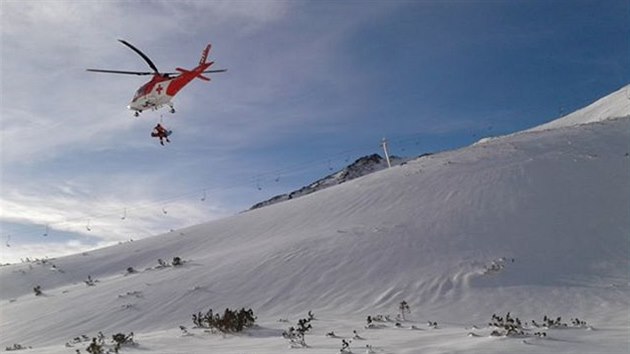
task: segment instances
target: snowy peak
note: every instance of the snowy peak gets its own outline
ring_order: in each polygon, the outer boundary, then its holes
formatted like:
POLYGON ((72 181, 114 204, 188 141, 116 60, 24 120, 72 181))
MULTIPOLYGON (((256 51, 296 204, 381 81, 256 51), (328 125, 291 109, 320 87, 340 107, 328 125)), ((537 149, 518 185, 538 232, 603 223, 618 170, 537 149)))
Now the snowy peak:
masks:
MULTIPOLYGON (((273 204, 307 195, 323 189, 349 181, 354 179, 383 169, 387 167, 387 161, 378 154, 374 154, 362 157, 351 164, 340 170, 299 189, 286 194, 275 196, 265 201, 253 205, 250 210, 256 209, 273 204)), ((393 165, 397 165, 402 163, 407 160, 398 157, 392 156, 389 161, 393 165)))
POLYGON ((538 131, 565 127, 579 125, 588 123, 599 122, 610 119, 626 117, 630 117, 630 85, 627 85, 587 106, 563 117, 555 120, 530 129, 525 131, 538 131))

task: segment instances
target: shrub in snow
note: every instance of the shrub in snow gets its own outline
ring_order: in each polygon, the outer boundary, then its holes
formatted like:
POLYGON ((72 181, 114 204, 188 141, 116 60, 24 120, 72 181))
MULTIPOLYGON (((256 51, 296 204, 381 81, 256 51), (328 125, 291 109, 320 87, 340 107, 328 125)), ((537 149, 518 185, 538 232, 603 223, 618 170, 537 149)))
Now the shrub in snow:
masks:
POLYGON ((66 273, 61 269, 59 268, 54 264, 51 265, 51 270, 60 272, 61 273, 66 273))
POLYGON ((170 263, 168 263, 162 259, 158 259, 158 265, 153 269, 160 269, 167 268, 172 266, 175 267, 183 265, 185 263, 181 258, 176 256, 177 257, 174 257, 170 263))
POLYGON ((14 351, 21 350, 32 349, 32 347, 26 347, 20 344, 17 344, 17 343, 10 347, 6 347, 5 350, 8 351, 14 351))
POLYGON ((410 308, 408 304, 404 299, 399 305, 400 317, 403 321, 407 320, 405 318, 405 314, 409 314, 410 312, 410 308))
POLYGON ((567 324, 561 322, 561 317, 557 317, 555 320, 545 315, 543 318, 543 325, 549 328, 560 327, 567 327, 567 324))
MULTIPOLYGON (((101 332, 99 332, 97 337, 92 337, 91 342, 88 336, 84 335, 74 338, 73 343, 75 344, 89 341, 90 343, 85 349, 87 353, 94 354, 105 354, 118 353, 123 346, 136 345, 138 344, 133 340, 133 332, 127 335, 119 333, 113 335, 111 341, 107 343, 105 335, 101 332)), ((70 342, 66 343, 66 347, 71 347, 73 346, 70 342)), ((76 353, 80 353, 80 350, 76 349, 76 353)))
POLYGON ((298 320, 297 329, 299 332, 304 333, 308 332, 312 327, 310 323, 311 319, 310 318, 308 319, 302 319, 298 320))
POLYGON ((350 348, 350 342, 352 341, 348 341, 344 339, 342 339, 342 346, 340 350, 340 353, 351 353, 350 348))
POLYGON ((112 338, 115 344, 114 345, 114 349, 115 353, 119 353, 118 352, 123 345, 134 345, 136 344, 133 339, 134 335, 132 331, 129 335, 126 335, 122 333, 118 333, 113 335, 112 338))
POLYGON ((513 318, 509 311, 505 317, 500 317, 493 313, 489 326, 498 328, 492 332, 490 336, 506 336, 525 335, 521 322, 519 318, 513 318))
MULTIPOLYGON (((483 274, 485 275, 489 275, 500 272, 501 271, 505 269, 506 263, 508 261, 506 257, 502 257, 500 258, 495 260, 490 263, 490 265, 485 265, 483 274)), ((511 263, 514 263, 516 259, 512 258, 511 259, 511 263)))
POLYGON ((86 349, 87 352, 93 354, 100 354, 104 352, 103 345, 102 343, 97 342, 97 338, 93 338, 91 343, 90 344, 86 349))
POLYGON ((34 287, 33 290, 36 296, 40 296, 44 294, 43 293, 41 289, 41 287, 42 286, 38 285, 34 287))
POLYGON ((379 315, 368 315, 367 319, 368 325, 373 323, 374 322, 391 322, 391 319, 389 315, 383 315, 377 314, 379 315))
POLYGON ((542 322, 540 324, 533 320, 532 321, 532 325, 536 327, 557 328, 578 327, 583 328, 588 327, 586 321, 583 321, 577 318, 571 320, 571 327, 568 323, 563 323, 561 317, 557 317, 556 319, 552 319, 552 318, 545 315, 542 322))
POLYGON ((203 315, 200 311, 196 314, 192 314, 192 320, 195 327, 199 328, 208 327, 208 326, 204 324, 207 320, 208 322, 213 318, 212 309, 211 309, 205 314, 207 315, 203 315))
POLYGON ((586 321, 582 321, 577 318, 573 319, 571 319, 571 322, 574 327, 587 327, 587 325, 586 321))
MULTIPOLYGON (((87 341, 91 340, 90 339, 89 337, 85 335, 74 337, 71 343, 75 344, 87 341)), ((102 332, 99 332, 99 340, 102 336, 104 340, 104 336, 102 334, 102 332)), ((65 344, 70 344, 70 342, 69 342, 65 344)), ((69 346, 73 346, 71 345, 66 345, 69 346)))
POLYGON ((489 274, 494 273, 501 271, 504 267, 504 265, 503 264, 499 264, 493 263, 488 267, 486 267, 485 272, 485 274, 489 274))
POLYGON ((127 273, 128 274, 133 274, 137 272, 133 267, 129 267, 126 269, 127 273))
POLYGON ((85 282, 87 286, 95 286, 96 281, 92 279, 90 275, 89 274, 87 280, 83 281, 85 282))
POLYGON ((252 310, 243 308, 238 311, 226 308, 222 316, 219 314, 213 314, 213 310, 211 308, 205 315, 200 312, 191 316, 196 327, 203 328, 209 328, 213 330, 217 330, 223 333, 230 333, 239 332, 254 325, 256 318, 252 310))
POLYGON ((138 298, 142 298, 143 296, 142 291, 131 291, 133 292, 128 292, 124 294, 120 294, 119 293, 118 298, 134 297, 138 298))
POLYGON ((310 323, 311 319, 310 318, 306 319, 302 319, 298 320, 297 327, 290 327, 287 331, 283 332, 282 336, 290 341, 290 345, 292 348, 301 347, 308 347, 305 341, 305 335, 312 327, 310 323))
POLYGON ((182 336, 190 336, 193 335, 189 332, 188 331, 186 327, 181 325, 179 327, 182 332, 182 336))
POLYGON ((368 314, 367 319, 367 323, 365 327, 367 329, 371 329, 382 328, 386 326, 383 324, 377 324, 374 322, 388 322, 392 320, 388 316, 378 315, 373 316, 368 314))

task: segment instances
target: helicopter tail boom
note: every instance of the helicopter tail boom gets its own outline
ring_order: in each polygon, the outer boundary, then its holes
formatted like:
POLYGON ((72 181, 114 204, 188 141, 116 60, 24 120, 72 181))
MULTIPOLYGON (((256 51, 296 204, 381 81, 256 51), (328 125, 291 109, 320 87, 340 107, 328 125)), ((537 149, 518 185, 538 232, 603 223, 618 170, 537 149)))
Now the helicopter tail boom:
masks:
POLYGON ((197 78, 207 81, 210 79, 204 76, 203 77, 204 70, 214 63, 213 62, 201 64, 192 70, 188 70, 181 68, 176 68, 177 72, 182 73, 171 81, 173 82, 168 86, 166 93, 173 96, 186 85, 191 81, 197 78))
POLYGON ((206 81, 210 81, 210 78, 206 77, 207 76, 201 75, 204 73, 203 69, 206 68, 212 64, 214 63, 212 61, 211 63, 207 63, 199 65, 198 67, 192 70, 187 70, 179 67, 175 69, 177 71, 183 75, 191 76, 193 78, 198 78, 206 81))
POLYGON ((201 58, 199 64, 200 65, 206 64, 206 60, 211 47, 211 44, 208 44, 204 50, 202 52, 201 58))

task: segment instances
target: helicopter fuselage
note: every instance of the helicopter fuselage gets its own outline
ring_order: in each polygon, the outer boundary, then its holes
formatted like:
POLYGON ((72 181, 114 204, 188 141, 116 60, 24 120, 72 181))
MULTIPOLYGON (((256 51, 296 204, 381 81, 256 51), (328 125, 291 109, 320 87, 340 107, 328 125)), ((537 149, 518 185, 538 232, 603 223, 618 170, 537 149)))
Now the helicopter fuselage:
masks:
POLYGON ((151 80, 140 87, 136 92, 132 100, 128 106, 128 109, 138 112, 150 109, 156 110, 165 105, 169 105, 173 111, 171 100, 178 92, 191 81, 196 78, 200 78, 204 80, 210 80, 203 76, 203 71, 213 64, 212 62, 199 64, 194 70, 187 70, 179 68, 175 69, 182 74, 175 77, 171 77, 167 75, 158 74, 154 74, 151 80))
POLYGON ((133 98, 129 104, 128 109, 138 112, 151 109, 156 110, 165 105, 170 104, 174 95, 169 95, 167 89, 173 80, 172 78, 166 78, 156 74, 151 80, 140 87, 136 92, 133 98))
POLYGON ((185 86, 191 81, 196 78, 208 81, 211 79, 202 74, 209 73, 227 72, 227 69, 211 70, 205 70, 214 63, 212 62, 206 62, 207 57, 211 47, 210 43, 204 48, 198 66, 191 70, 176 68, 176 72, 160 73, 156 66, 147 56, 134 46, 124 40, 119 39, 120 42, 131 49, 143 58, 152 70, 152 72, 129 71, 96 69, 87 69, 87 71, 105 73, 133 75, 152 75, 151 80, 142 85, 136 92, 128 106, 128 109, 135 111, 133 115, 138 116, 142 111, 150 109, 156 110, 165 105, 170 106, 172 114, 175 112, 172 102, 173 97, 185 86))

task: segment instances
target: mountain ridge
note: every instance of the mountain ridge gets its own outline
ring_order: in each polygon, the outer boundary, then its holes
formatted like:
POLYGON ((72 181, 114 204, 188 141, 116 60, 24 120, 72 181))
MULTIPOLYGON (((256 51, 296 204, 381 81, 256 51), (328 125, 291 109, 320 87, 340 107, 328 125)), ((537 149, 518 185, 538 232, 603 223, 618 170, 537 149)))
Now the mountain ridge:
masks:
MULTIPOLYGON (((371 173, 381 170, 388 167, 387 161, 378 154, 371 154, 359 158, 352 163, 342 169, 317 180, 305 186, 291 192, 278 195, 261 202, 255 204, 248 210, 253 210, 280 202, 296 198, 313 193, 332 186, 346 182, 365 175, 371 173)), ((390 165, 395 166, 410 160, 395 156, 390 156, 390 165)))

